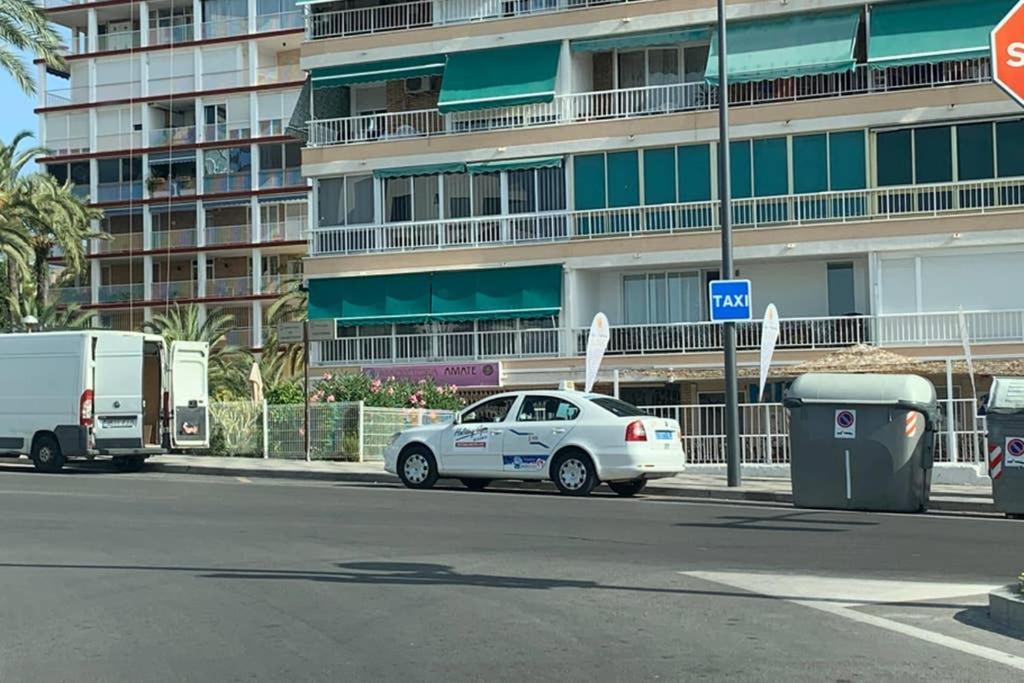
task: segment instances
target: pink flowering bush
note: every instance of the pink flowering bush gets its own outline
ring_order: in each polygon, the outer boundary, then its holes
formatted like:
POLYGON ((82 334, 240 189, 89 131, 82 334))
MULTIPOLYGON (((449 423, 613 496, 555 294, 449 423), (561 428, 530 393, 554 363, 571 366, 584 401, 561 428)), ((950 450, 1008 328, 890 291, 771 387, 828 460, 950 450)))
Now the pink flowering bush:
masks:
POLYGON ((431 381, 423 380, 415 382, 393 378, 382 379, 369 377, 360 373, 345 373, 334 375, 328 373, 311 388, 310 401, 314 403, 327 402, 363 401, 368 407, 407 408, 416 408, 446 410, 459 410, 464 404, 455 385, 440 386, 431 381))

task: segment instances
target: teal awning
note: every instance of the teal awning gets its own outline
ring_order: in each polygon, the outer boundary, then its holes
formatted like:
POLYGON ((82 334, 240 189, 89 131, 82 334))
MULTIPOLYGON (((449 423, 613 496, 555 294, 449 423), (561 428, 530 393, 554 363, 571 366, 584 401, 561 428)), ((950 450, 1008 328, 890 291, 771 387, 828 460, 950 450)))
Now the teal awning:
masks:
POLYGON ((1015 0, 917 0, 912 2, 891 3, 872 7, 870 17, 870 33, 868 41, 868 62, 874 68, 958 60, 987 56, 990 48, 990 34, 994 27, 1015 6, 1015 0))
POLYGON ((462 173, 466 172, 466 165, 458 162, 445 163, 424 165, 408 167, 399 167, 387 169, 378 169, 374 171, 374 176, 379 179, 394 178, 417 176, 462 173))
POLYGON ((635 33, 591 39, 576 40, 570 43, 570 49, 574 52, 594 52, 609 51, 615 49, 631 49, 659 45, 666 45, 701 41, 707 41, 711 35, 711 27, 692 28, 644 33, 635 33))
MULTIPOLYGON (((778 19, 730 24, 727 29, 729 54, 727 62, 729 83, 758 81, 804 75, 848 72, 855 68, 854 48, 860 17, 860 9, 835 13, 792 16, 778 19)), ((705 72, 705 81, 715 86, 718 82, 718 45, 717 34, 712 37, 710 53, 705 72)))
POLYGON ((545 168, 557 168, 562 166, 562 157, 558 156, 540 157, 483 162, 467 164, 466 169, 470 174, 497 173, 497 172, 545 168))
POLYGON ((415 273, 411 274, 321 279, 311 279, 309 285, 309 319, 335 318, 340 325, 396 324, 425 322, 429 317, 430 307, 430 273, 415 273))
POLYGON ((313 88, 397 80, 421 76, 440 75, 444 73, 446 60, 444 55, 432 55, 374 62, 370 62, 312 69, 311 74, 313 88))
POLYGON ((555 83, 561 43, 554 42, 454 53, 448 56, 437 107, 443 113, 483 109, 553 101, 555 93, 555 83))
POLYGON ((530 267, 434 272, 431 293, 431 317, 436 320, 463 321, 477 320, 541 318, 557 315, 561 307, 562 279, 562 266, 557 264, 530 267))

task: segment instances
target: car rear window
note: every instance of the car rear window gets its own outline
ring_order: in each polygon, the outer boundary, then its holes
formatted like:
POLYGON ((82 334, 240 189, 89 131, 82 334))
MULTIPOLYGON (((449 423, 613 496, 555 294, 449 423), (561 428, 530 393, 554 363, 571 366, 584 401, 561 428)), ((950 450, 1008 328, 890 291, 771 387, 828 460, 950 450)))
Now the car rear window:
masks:
POLYGON ((610 397, 596 397, 589 399, 594 403, 604 409, 616 416, 621 417, 644 416, 648 415, 636 407, 620 400, 610 397))

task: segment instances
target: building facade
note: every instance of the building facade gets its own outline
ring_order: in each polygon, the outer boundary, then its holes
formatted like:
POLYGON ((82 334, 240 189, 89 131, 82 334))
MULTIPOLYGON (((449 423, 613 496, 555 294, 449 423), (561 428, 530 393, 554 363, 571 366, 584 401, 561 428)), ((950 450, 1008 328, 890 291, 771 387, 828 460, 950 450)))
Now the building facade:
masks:
POLYGON ((60 180, 68 178, 106 215, 94 228, 112 236, 89 245, 90 272, 77 286, 55 290, 59 303, 77 303, 97 311, 97 325, 136 330, 143 321, 175 304, 198 304, 203 312, 224 311, 234 318, 229 343, 260 348, 263 342, 266 311, 289 277, 299 276, 306 249, 309 188, 301 174, 300 143, 285 130, 305 78, 299 66, 304 14, 291 0, 197 0, 101 1, 43 0, 51 21, 70 31, 68 73, 46 76, 40 64, 39 126, 41 142, 52 151, 38 162, 60 180))
MULTIPOLYGON (((720 330, 708 321, 707 282, 719 277, 718 74, 714 0, 428 0, 395 4, 314 2, 307 4, 300 65, 309 75, 309 89, 298 103, 310 125, 301 165, 312 182, 310 253, 304 267, 310 290, 310 318, 335 320, 336 339, 315 345, 312 361, 324 368, 499 360, 505 386, 541 386, 581 377, 587 329, 597 311, 606 313, 613 328, 602 380, 618 369, 624 396, 639 403, 721 403, 720 385, 686 381, 688 370, 721 367, 720 330)), ((1014 357, 1024 350, 1024 301, 1008 279, 1024 253, 1024 112, 992 84, 987 35, 1014 0, 794 0, 729 3, 732 182, 737 276, 752 280, 755 310, 775 302, 782 318, 778 362, 798 362, 832 349, 864 342, 927 358, 960 357, 963 326, 977 356, 1014 357)), ((756 366, 759 325, 740 328, 741 364, 756 366)))

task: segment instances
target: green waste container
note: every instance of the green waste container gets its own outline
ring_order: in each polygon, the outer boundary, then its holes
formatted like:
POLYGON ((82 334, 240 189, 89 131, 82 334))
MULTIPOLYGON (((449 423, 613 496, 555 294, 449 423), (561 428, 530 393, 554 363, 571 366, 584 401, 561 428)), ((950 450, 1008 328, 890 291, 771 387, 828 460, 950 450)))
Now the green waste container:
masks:
POLYGON ((791 472, 794 504, 799 507, 875 511, 915 512, 927 510, 934 452, 934 435, 940 419, 934 386, 923 377, 908 375, 806 374, 797 379, 786 393, 784 403, 790 412, 791 472))
POLYGON ((1024 378, 995 378, 989 393, 989 400, 986 410, 988 433, 988 468, 992 483, 994 505, 996 509, 1012 517, 1024 516, 1024 378))

